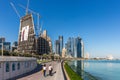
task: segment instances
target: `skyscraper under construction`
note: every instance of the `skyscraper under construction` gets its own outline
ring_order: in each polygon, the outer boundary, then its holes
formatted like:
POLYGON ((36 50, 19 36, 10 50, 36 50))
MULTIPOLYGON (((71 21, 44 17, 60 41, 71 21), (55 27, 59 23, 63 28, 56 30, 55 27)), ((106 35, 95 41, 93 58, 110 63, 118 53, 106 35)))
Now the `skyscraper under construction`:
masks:
MULTIPOLYGON (((28 9, 29 1, 28 1, 26 10, 26 15, 20 19, 20 25, 18 39, 18 47, 17 51, 20 53, 36 53, 41 54, 48 53, 46 54, 51 53, 52 49, 52 45, 50 37, 47 36, 47 31, 44 31, 43 34, 41 34, 42 30, 42 28, 40 28, 40 36, 38 36, 39 32, 37 32, 39 27, 39 20, 40 16, 39 13, 37 13, 33 11, 28 9), (33 20, 33 14, 36 15, 37 15, 37 20, 33 20), (37 26, 34 26, 34 21, 38 22, 37 23, 37 26), (27 12, 29 11, 30 13, 27 12)), ((18 15, 18 12, 17 12, 15 7, 13 3, 11 3, 11 5, 15 11, 20 18, 20 15, 18 15)), ((25 7, 21 5, 20 5, 23 9, 25 7)))
POLYGON ((21 18, 20 23, 19 35, 18 42, 18 52, 23 53, 36 53, 41 55, 45 53, 47 54, 52 52, 52 44, 51 40, 49 36, 47 36, 47 32, 46 30, 42 32, 44 33, 39 35, 41 36, 37 37, 36 38, 35 28, 33 19, 32 14, 27 14, 27 15, 21 18))
POLYGON ((36 45, 35 32, 33 19, 32 14, 27 14, 27 15, 21 18, 20 23, 19 33, 18 42, 18 52, 19 52, 22 53, 20 52, 25 53, 35 53, 36 51, 36 45))

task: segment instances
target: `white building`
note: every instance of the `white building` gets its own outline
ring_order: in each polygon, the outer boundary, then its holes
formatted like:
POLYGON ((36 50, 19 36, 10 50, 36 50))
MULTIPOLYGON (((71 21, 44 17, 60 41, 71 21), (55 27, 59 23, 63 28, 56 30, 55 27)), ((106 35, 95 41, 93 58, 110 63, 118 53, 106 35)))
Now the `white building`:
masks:
POLYGON ((113 56, 112 55, 108 55, 106 58, 106 59, 111 60, 113 59, 113 56))
POLYGON ((64 58, 66 54, 66 49, 64 47, 62 50, 62 57, 64 58))
POLYGON ((20 57, 0 57, 0 80, 4 80, 12 78, 17 76, 31 71, 35 69, 37 66, 36 58, 32 58, 20 57))
POLYGON ((85 56, 85 58, 89 59, 90 57, 89 53, 86 53, 85 56))

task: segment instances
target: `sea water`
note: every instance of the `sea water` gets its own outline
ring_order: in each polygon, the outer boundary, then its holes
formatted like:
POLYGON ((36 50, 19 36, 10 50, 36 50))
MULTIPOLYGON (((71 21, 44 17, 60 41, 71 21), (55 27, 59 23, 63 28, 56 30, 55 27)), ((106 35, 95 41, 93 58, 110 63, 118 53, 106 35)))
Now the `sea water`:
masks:
POLYGON ((73 61, 69 62, 69 64, 74 71, 76 72, 81 76, 82 76, 84 80, 120 80, 120 60, 85 60, 83 61, 73 61))

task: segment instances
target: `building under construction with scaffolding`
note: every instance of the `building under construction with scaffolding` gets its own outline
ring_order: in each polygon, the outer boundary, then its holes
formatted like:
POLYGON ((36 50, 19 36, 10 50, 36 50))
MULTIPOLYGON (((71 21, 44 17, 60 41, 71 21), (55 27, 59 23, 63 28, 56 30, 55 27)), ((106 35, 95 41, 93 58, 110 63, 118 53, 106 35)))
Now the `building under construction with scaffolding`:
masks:
POLYGON ((42 54, 46 53, 47 54, 52 52, 52 43, 50 38, 47 34, 47 31, 45 29, 41 35, 40 34, 37 40, 37 53, 42 55, 42 54))
POLYGON ((35 53, 42 54, 47 53, 45 54, 51 53, 52 49, 52 43, 50 38, 47 34, 47 33, 46 29, 45 31, 42 32, 44 33, 39 34, 39 36, 37 37, 35 32, 35 28, 33 19, 32 14, 29 14, 21 18, 20 23, 19 35, 18 42, 18 52, 23 53, 35 53))
POLYGON ((19 35, 18 42, 18 52, 27 53, 35 53, 36 51, 36 43, 35 45, 36 41, 35 36, 35 32, 33 20, 32 14, 29 14, 21 18, 20 23, 19 35))
MULTIPOLYGON (((38 20, 37 18, 37 23, 38 25, 36 26, 34 26, 33 14, 31 13, 34 11, 30 12, 29 15, 27 11, 27 13, 24 17, 20 18, 20 25, 18 39, 18 49, 17 49, 19 53, 31 53, 42 54, 46 53, 47 54, 52 52, 52 43, 50 38, 47 34, 47 33, 46 29, 42 34, 42 30, 38 32, 38 34, 36 34, 37 32, 36 27, 38 28, 39 26, 39 15, 37 12, 38 20)), ((13 4, 13 3, 11 4, 14 9, 16 10, 13 4)))

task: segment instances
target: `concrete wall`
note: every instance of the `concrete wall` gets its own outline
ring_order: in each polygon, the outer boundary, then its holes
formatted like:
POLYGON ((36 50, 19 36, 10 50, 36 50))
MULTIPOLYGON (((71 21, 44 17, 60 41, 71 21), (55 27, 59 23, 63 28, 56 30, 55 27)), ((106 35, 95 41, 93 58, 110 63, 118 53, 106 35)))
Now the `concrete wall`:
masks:
POLYGON ((9 58, 2 60, 0 60, 0 80, 4 80, 15 77, 16 76, 29 72, 33 70, 37 67, 37 63, 35 58, 25 58, 24 56, 24 59, 19 57, 19 60, 16 56, 16 59, 14 56, 13 60, 11 57, 10 60, 8 60, 9 58), (8 62, 9 66, 9 70, 7 73, 6 70, 7 66, 6 66, 8 62), (15 66, 13 66, 14 63, 15 66), (19 70, 18 68, 19 65, 19 70))

